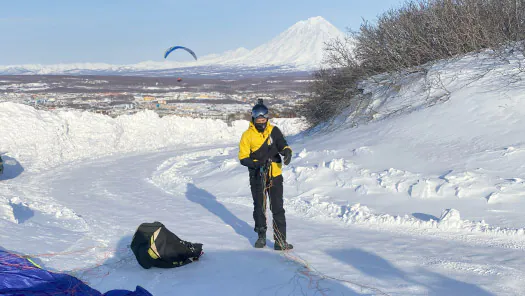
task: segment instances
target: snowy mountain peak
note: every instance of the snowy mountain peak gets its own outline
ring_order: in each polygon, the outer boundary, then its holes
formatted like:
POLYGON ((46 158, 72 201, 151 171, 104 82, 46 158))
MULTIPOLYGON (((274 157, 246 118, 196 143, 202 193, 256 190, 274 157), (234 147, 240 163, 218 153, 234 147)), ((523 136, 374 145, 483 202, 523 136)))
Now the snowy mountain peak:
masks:
POLYGON ((317 17, 312 17, 308 19, 307 18, 307 22, 327 22, 326 19, 325 19, 321 16, 315 16, 317 17))
POLYGON ((318 16, 296 23, 267 43, 256 48, 240 58, 225 62, 229 64, 257 65, 292 65, 301 68, 311 69, 319 66, 322 61, 325 44, 336 38, 344 38, 345 35, 338 29, 322 17, 318 16))
POLYGON ((329 26, 334 26, 324 18, 321 16, 315 16, 317 17, 313 17, 306 19, 308 20, 303 20, 296 23, 294 26, 303 25, 316 25, 321 24, 329 26))
POLYGON ((326 24, 331 25, 326 19, 321 16, 317 16, 315 17, 311 17, 306 20, 302 20, 296 23, 294 26, 297 25, 311 25, 322 24, 326 24))

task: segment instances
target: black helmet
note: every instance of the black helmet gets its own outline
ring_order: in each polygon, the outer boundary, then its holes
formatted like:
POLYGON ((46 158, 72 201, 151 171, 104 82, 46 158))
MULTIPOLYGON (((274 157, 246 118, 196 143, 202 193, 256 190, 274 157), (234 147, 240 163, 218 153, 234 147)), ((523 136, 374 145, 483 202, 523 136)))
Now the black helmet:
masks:
POLYGON ((263 117, 268 119, 269 115, 268 114, 268 109, 263 103, 263 99, 258 99, 258 103, 252 108, 252 121, 256 121, 254 120, 259 117, 263 117))

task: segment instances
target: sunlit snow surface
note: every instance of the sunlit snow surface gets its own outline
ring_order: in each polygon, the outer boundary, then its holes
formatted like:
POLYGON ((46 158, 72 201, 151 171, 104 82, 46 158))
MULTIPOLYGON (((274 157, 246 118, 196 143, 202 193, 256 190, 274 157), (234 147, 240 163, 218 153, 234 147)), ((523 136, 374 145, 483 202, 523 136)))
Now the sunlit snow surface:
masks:
POLYGON ((158 116, 152 111, 114 118, 82 112, 46 112, 10 103, 0 103, 0 151, 4 151, 5 171, 0 180, 0 246, 9 250, 33 255, 45 268, 72 273, 101 291, 119 288, 132 289, 138 284, 157 295, 520 295, 525 288, 524 230, 525 144, 525 85, 521 54, 515 54, 505 61, 485 53, 436 64, 424 72, 417 72, 396 78, 382 76, 363 84, 364 92, 372 95, 374 115, 372 123, 355 125, 345 115, 310 132, 301 132, 303 120, 273 120, 284 132, 294 152, 291 164, 284 168, 286 210, 289 241, 295 245, 295 250, 284 254, 273 250, 273 238, 269 230, 267 248, 260 250, 252 248, 256 235, 253 231, 252 206, 247 170, 237 161, 238 139, 249 123, 240 120, 229 126, 221 121, 158 116), (183 239, 203 243, 205 252, 200 261, 180 268, 142 270, 127 247, 136 228, 141 222, 160 221, 183 239))

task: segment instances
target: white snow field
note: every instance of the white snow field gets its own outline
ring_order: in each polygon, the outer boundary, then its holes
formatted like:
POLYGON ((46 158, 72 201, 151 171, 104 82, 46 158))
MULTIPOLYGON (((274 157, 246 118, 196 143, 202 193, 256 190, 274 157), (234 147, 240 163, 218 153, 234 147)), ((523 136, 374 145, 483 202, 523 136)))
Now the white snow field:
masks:
POLYGON ((5 173, 0 178, 0 248, 30 255, 48 269, 71 273, 102 291, 120 288, 130 290, 139 284, 155 295, 523 295, 525 288, 525 92, 524 56, 512 52, 506 60, 485 52, 427 66, 426 70, 400 76, 394 81, 391 76, 379 76, 363 84, 365 92, 372 96, 375 115, 371 123, 355 125, 344 115, 312 131, 302 132, 302 119, 274 121, 284 132, 295 153, 291 163, 284 170, 288 239, 296 248, 286 253, 274 251, 271 230, 268 234, 269 247, 261 250, 252 247, 257 235, 253 231, 252 206, 247 171, 237 160, 238 142, 248 123, 241 120, 229 126, 220 121, 157 116, 151 112, 115 118, 79 112, 42 112, 27 106, 5 103, 0 104, 0 151, 4 151, 5 173), (141 269, 127 246, 139 223, 160 221, 184 240, 203 243, 205 253, 198 262, 174 269, 141 269))

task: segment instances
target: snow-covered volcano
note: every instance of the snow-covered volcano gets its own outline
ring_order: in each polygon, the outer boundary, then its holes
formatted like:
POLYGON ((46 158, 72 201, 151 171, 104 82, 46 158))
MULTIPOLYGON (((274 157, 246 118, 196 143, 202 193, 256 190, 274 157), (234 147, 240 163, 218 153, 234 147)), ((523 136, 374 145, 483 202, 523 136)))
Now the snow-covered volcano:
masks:
POLYGON ((264 44, 235 58, 222 59, 222 63, 226 64, 235 65, 260 66, 265 65, 293 65, 297 67, 309 69, 317 67, 321 64, 323 56, 323 50, 326 43, 335 38, 344 38, 344 34, 338 29, 322 17, 318 16, 297 23, 267 43, 264 44))
POLYGON ((221 54, 215 54, 204 56, 197 61, 185 62, 162 61, 164 62, 148 61, 127 65, 115 65, 103 63, 85 63, 42 65, 20 65, 0 66, 0 74, 8 75, 21 74, 71 74, 75 75, 88 74, 106 74, 119 75, 134 74, 155 75, 154 71, 162 70, 164 74, 167 69, 173 69, 203 67, 217 67, 218 72, 221 68, 255 67, 284 67, 285 71, 312 70, 319 66, 322 62, 325 43, 336 38, 344 38, 344 33, 338 29, 322 17, 318 16, 298 22, 270 41, 252 50, 241 48, 227 51, 221 54))

